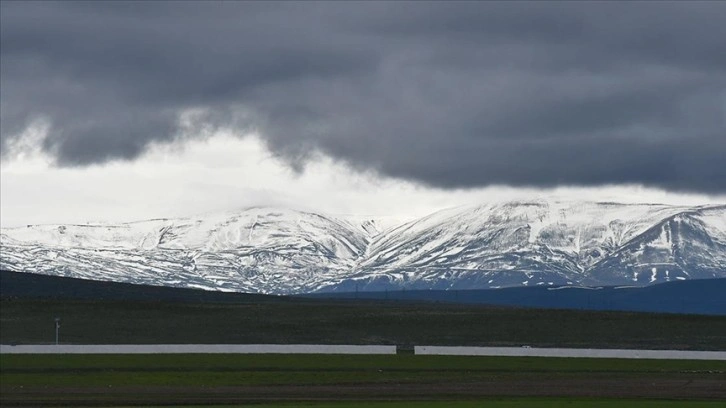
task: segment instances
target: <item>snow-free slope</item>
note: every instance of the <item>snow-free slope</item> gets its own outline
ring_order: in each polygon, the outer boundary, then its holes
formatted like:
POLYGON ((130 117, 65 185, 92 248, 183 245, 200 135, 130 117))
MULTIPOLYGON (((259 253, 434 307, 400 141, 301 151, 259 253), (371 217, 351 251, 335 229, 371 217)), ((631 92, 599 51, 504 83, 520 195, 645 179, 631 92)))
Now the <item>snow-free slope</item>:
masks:
POLYGON ((453 208, 397 225, 391 218, 333 216, 276 208, 252 208, 240 211, 177 219, 165 219, 113 225, 50 225, 3 229, 0 238, 0 268, 16 271, 145 284, 278 294, 326 291, 409 289, 468 289, 544 285, 641 285, 682 279, 726 277, 726 206, 693 207, 541 200, 453 208))

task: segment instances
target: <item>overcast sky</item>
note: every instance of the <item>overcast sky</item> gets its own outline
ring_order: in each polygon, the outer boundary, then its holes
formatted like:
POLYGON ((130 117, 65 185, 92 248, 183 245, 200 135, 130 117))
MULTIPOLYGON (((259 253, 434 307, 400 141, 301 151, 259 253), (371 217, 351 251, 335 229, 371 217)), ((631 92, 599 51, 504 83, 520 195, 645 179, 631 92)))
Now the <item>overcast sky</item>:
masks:
POLYGON ((605 199, 699 203, 725 201, 726 177, 726 2, 504 2, 329 2, 158 2, 5 2, 0 2, 0 147, 2 156, 0 209, 2 226, 42 222, 112 221, 238 208, 250 205, 283 205, 324 211, 407 215, 472 201, 557 195, 605 199))

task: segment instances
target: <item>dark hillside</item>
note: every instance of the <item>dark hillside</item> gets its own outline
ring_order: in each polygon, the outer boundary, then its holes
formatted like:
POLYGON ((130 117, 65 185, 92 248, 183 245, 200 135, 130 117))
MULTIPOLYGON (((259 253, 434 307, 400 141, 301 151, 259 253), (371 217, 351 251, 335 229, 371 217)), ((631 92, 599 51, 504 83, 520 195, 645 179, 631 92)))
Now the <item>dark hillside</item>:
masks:
POLYGON ((0 271, 0 298, 45 299, 111 300, 138 301, 202 302, 222 302, 241 303, 254 302, 256 303, 289 301, 287 297, 266 295, 223 292, 133 284, 88 280, 82 279, 5 271, 0 271))
POLYGON ((316 298, 363 299, 426 301, 515 306, 520 307, 625 311, 667 313, 726 315, 726 279, 709 279, 705 280, 691 280, 671 282, 642 287, 600 287, 594 288, 572 287, 524 287, 478 290, 433 290, 370 292, 320 293, 307 295, 316 298))

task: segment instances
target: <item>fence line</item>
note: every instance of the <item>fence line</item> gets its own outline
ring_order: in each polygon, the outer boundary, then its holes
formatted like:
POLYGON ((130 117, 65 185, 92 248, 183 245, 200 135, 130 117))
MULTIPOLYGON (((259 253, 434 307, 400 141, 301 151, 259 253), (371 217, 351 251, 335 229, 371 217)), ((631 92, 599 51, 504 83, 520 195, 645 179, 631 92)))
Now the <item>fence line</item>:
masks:
POLYGON ((650 359, 675 359, 698 360, 726 360, 726 351, 694 351, 672 350, 644 350, 622 349, 588 349, 554 348, 506 347, 457 347, 435 346, 414 346, 415 354, 420 355, 449 355, 472 356, 488 356, 553 357, 594 358, 650 359))
MULTIPOLYGON (((0 354, 179 354, 183 353, 216 354, 329 354, 392 355, 397 353, 397 347, 392 345, 318 345, 223 344, 125 344, 123 345, 0 345, 0 354)), ((544 357, 599 358, 646 359, 726 360, 726 351, 643 350, 623 349, 583 349, 559 348, 496 347, 413 346, 415 355, 487 356, 544 357)))
POLYGON ((396 346, 362 345, 291 345, 247 344, 243 345, 209 344, 161 344, 157 345, 145 344, 125 345, 0 345, 0 354, 153 354, 206 353, 253 354, 386 354, 396 354, 396 346))

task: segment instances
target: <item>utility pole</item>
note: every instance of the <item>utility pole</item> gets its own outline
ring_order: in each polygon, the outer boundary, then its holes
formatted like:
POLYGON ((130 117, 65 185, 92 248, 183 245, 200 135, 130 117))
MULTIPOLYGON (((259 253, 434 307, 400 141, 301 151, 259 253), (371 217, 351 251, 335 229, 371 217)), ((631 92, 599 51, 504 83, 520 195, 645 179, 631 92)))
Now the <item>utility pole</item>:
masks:
POLYGON ((55 344, 58 345, 59 343, 59 333, 60 323, 60 319, 61 318, 57 317, 55 319, 55 344))

